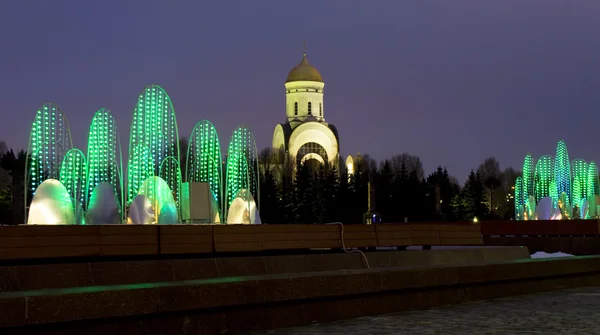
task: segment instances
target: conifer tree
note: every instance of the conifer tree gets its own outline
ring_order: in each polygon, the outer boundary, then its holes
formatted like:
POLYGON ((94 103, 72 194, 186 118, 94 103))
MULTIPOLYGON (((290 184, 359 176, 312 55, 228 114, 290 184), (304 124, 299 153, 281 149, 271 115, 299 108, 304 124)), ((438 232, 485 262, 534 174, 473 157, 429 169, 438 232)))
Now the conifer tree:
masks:
MULTIPOLYGON (((445 167, 438 166, 435 172, 429 175, 427 179, 428 192, 430 192, 435 198, 436 187, 439 187, 440 196, 439 201, 441 202, 439 205, 441 213, 442 219, 451 221, 456 219, 452 205, 453 200, 460 190, 458 184, 453 183, 445 167)), ((435 211, 436 205, 435 201, 430 203, 430 210, 435 211)))
POLYGON ((260 197, 261 213, 260 213, 262 222, 267 223, 279 223, 280 217, 280 210, 279 200, 277 197, 277 186, 275 178, 271 169, 265 169, 263 168, 261 172, 260 183, 260 197))
POLYGON ((294 174, 294 165, 295 159, 283 152, 279 152, 278 157, 278 186, 277 197, 279 201, 279 211, 282 223, 296 223, 298 218, 297 217, 298 213, 296 203, 296 182, 294 174))
POLYGON ((455 198, 453 205, 456 211, 458 218, 464 220, 473 220, 475 217, 480 218, 484 218, 488 212, 485 202, 485 193, 483 184, 478 174, 476 174, 472 169, 462 190, 455 198))
POLYGON ((403 222, 405 218, 408 218, 408 200, 410 196, 408 188, 408 171, 405 162, 403 161, 398 172, 394 177, 393 187, 393 191, 394 197, 397 201, 396 206, 396 214, 399 222, 403 222))
POLYGON ((306 224, 310 223, 314 223, 314 211, 313 213, 312 208, 314 193, 314 187, 310 170, 308 164, 298 164, 296 176, 295 195, 295 206, 297 210, 297 223, 302 223, 306 224))
POLYGON ((385 222, 397 222, 398 220, 396 213, 396 209, 397 207, 395 203, 396 199, 393 192, 393 176, 389 160, 385 160, 382 164, 375 183, 376 187, 375 191, 376 197, 376 211, 380 213, 385 222))
POLYGON ((339 179, 339 183, 335 205, 336 209, 337 216, 335 217, 335 221, 339 221, 343 223, 346 223, 349 217, 349 213, 351 209, 351 205, 350 201, 351 197, 351 190, 350 185, 353 177, 348 175, 348 171, 344 168, 341 174, 339 179))
MULTIPOLYGON (((24 223, 25 218, 23 209, 25 200, 24 181, 26 166, 28 155, 26 151, 22 150, 16 153, 11 149, 2 154, 0 158, 0 167, 9 173, 11 180, 8 192, 5 192, 6 200, 10 200, 10 214, 7 212, 2 224, 19 224, 24 223)), ((28 190, 28 198, 31 202, 33 195, 31 190, 28 190)), ((41 177, 45 180, 45 175, 41 177)))
POLYGON ((326 195, 325 174, 324 167, 320 166, 316 171, 312 171, 311 178, 312 199, 311 206, 311 210, 313 218, 313 223, 325 223, 327 218, 326 217, 327 208, 326 203, 326 195))
POLYGON ((362 222, 362 216, 367 212, 368 206, 368 190, 369 174, 370 174, 368 162, 364 158, 358 160, 353 174, 350 179, 350 202, 349 215, 346 222, 354 224, 362 222))
POLYGON ((325 173, 323 181, 323 189, 324 207, 325 213, 324 222, 335 222, 340 221, 337 206, 338 208, 339 184, 340 182, 337 168, 334 166, 327 166, 324 172, 325 173))

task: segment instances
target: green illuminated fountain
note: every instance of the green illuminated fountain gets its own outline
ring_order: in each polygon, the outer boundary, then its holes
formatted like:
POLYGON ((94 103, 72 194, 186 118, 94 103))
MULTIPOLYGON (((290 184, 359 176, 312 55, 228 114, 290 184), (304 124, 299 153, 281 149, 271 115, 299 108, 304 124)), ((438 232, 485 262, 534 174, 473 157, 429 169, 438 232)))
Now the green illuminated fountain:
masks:
POLYGON ((218 134, 213 124, 207 120, 203 120, 195 125, 191 133, 187 156, 187 176, 186 180, 189 182, 201 182, 209 184, 211 193, 219 207, 220 214, 224 213, 223 204, 223 183, 222 166, 221 149, 218 134))
MULTIPOLYGON (((174 109, 171 100, 166 92, 159 85, 150 85, 143 90, 138 99, 133 117, 130 135, 128 167, 127 200, 128 205, 138 195, 145 181, 149 178, 160 176, 169 187, 173 195, 177 210, 179 213, 179 197, 181 185, 181 180, 178 131, 174 109)), ((145 194, 152 200, 155 195, 145 194)))
POLYGON ((588 172, 587 179, 587 192, 586 196, 589 198, 595 195, 599 195, 600 194, 599 185, 598 169, 596 163, 594 162, 589 162, 587 174, 588 172))
POLYGON ((256 204, 256 208, 260 210, 259 201, 259 194, 258 157, 255 139, 251 131, 246 126, 238 126, 234 131, 230 141, 227 154, 226 173, 226 216, 232 203, 240 193, 240 191, 249 191, 256 204))
POLYGON ((568 152, 565 142, 561 140, 557 143, 556 156, 545 155, 539 158, 535 167, 535 172, 532 168, 533 157, 527 153, 523 166, 523 176, 516 179, 515 188, 515 216, 517 220, 550 219, 591 219, 596 218, 600 215, 599 202, 600 191, 598 185, 599 181, 598 168, 594 162, 588 163, 582 159, 569 160, 568 152))
POLYGON ((584 160, 580 159, 576 159, 571 162, 571 173, 573 180, 572 190, 571 194, 572 202, 573 206, 576 206, 580 208, 583 206, 587 196, 587 176, 588 164, 584 160))
POLYGON ((44 180, 51 179, 60 179, 60 169, 64 158, 68 151, 72 149, 72 143, 70 131, 67 119, 65 115, 58 105, 51 103, 46 103, 40 107, 37 111, 31 128, 28 147, 28 154, 26 165, 24 198, 26 223, 28 214, 29 194, 34 193, 38 187, 44 180))
POLYGON ((588 200, 589 210, 589 216, 592 218, 596 217, 600 214, 596 205, 600 205, 600 201, 598 201, 597 197, 600 193, 599 186, 599 179, 598 168, 594 162, 590 162, 588 166, 586 192, 586 196, 588 200))
POLYGON ((154 160, 148 147, 143 144, 139 144, 133 147, 133 151, 130 149, 128 165, 128 197, 127 204, 131 203, 133 197, 137 196, 140 189, 144 181, 148 178, 154 176, 154 160))
POLYGON ((533 158, 531 154, 527 154, 525 158, 522 170, 522 186, 524 205, 524 209, 526 217, 530 217, 533 213, 534 209, 529 205, 531 204, 530 197, 534 195, 534 171, 533 158))
MULTIPOLYGON (((73 147, 66 117, 56 104, 45 104, 37 111, 30 135, 28 168, 26 174, 26 191, 35 192, 39 188, 43 191, 33 199, 34 216, 26 222, 33 224, 109 224, 125 222, 136 224, 165 224, 180 223, 182 194, 190 190, 182 190, 179 137, 174 109, 168 94, 156 84, 144 88, 138 98, 134 112, 130 131, 126 186, 123 174, 123 163, 118 128, 110 110, 103 108, 94 113, 88 137, 87 154, 73 147), (126 215, 128 206, 134 209, 126 215), (51 217, 44 213, 52 213, 51 217)), ((209 202, 211 222, 221 222, 231 208, 233 223, 260 223, 258 212, 259 190, 258 155, 254 135, 246 126, 240 126, 235 129, 228 147, 225 173, 218 134, 212 122, 205 120, 196 124, 191 134, 187 157, 187 182, 207 184, 194 186, 196 190, 210 190, 209 202)), ((201 199, 199 203, 190 204, 204 206, 201 199)))
POLYGON ((561 193, 565 193, 567 197, 567 203, 571 203, 571 171, 569 157, 567 149, 565 142, 562 140, 558 142, 556 150, 554 169, 554 178, 556 183, 557 191, 558 196, 560 197, 561 193))
POLYGON ((535 169, 534 179, 535 187, 535 197, 538 202, 543 198, 551 195, 551 185, 553 178, 553 157, 549 155, 544 155, 538 159, 535 169))
POLYGON ((70 195, 78 224, 83 223, 84 214, 83 214, 86 198, 86 183, 87 165, 85 156, 81 150, 74 148, 66 152, 60 170, 60 183, 62 183, 70 195))
POLYGON ((95 113, 91 123, 88 141, 87 159, 88 163, 86 193, 86 209, 88 208, 93 192, 99 184, 106 183, 110 185, 118 203, 120 220, 123 221, 123 188, 122 165, 122 158, 120 140, 117 126, 114 118, 110 110, 103 108, 95 113))

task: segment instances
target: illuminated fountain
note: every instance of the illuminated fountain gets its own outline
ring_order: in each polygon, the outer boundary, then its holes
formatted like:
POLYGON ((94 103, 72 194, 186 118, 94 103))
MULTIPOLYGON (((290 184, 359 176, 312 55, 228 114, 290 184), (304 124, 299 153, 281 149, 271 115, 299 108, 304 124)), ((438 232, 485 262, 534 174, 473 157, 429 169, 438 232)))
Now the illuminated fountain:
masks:
POLYGON ((586 195, 588 202, 588 215, 592 218, 597 217, 600 213, 597 206, 600 205, 599 197, 598 194, 600 194, 598 172, 598 168, 594 162, 590 162, 588 166, 587 176, 586 195))
POLYGON ((225 174, 218 134, 213 124, 206 120, 200 122, 193 128, 187 155, 185 184, 181 175, 179 137, 174 109, 168 94, 160 86, 152 85, 145 88, 139 96, 133 115, 130 133, 126 185, 124 184, 122 155, 117 125, 110 110, 103 108, 95 113, 91 123, 88 141, 87 154, 72 146, 67 120, 60 108, 53 104, 45 104, 37 111, 30 137, 28 165, 26 176, 26 190, 34 195, 27 222, 33 224, 116 224, 125 222, 135 224, 216 223, 222 223, 226 217, 228 223, 260 223, 258 200, 259 196, 258 155, 254 136, 246 126, 236 127, 229 143, 225 174))
MULTIPOLYGON (((208 210, 211 223, 221 223, 224 211, 223 204, 223 180, 221 150, 218 134, 213 124, 206 119, 197 123, 193 129, 190 138, 187 156, 187 164, 186 189, 184 191, 184 197, 189 197, 191 190, 188 188, 195 183, 206 183, 209 188, 209 192, 208 196, 209 206, 208 210)), ((182 207, 182 215, 187 220, 193 220, 190 211, 189 199, 185 198, 186 205, 182 207)))
POLYGON ((226 173, 226 207, 227 223, 231 224, 240 223, 252 224, 260 222, 259 214, 253 214, 260 211, 260 207, 258 202, 259 196, 258 156, 255 139, 251 131, 246 126, 239 126, 234 131, 230 141, 227 154, 226 173))
POLYGON ((247 189, 240 189, 240 190, 235 197, 231 203, 229 207, 227 222, 231 224, 241 223, 242 224, 260 224, 261 222, 259 214, 254 197, 252 195, 247 189))
MULTIPOLYGON (((143 196, 149 201, 154 217, 151 223, 164 224, 172 224, 179 223, 178 209, 171 189, 164 179, 157 176, 152 176, 145 180, 136 197, 143 196)), ((130 212, 128 219, 128 222, 134 223, 133 217, 130 212)), ((144 208, 147 208, 146 201, 144 201, 144 208)), ((145 212, 149 212, 146 209, 145 212)))
POLYGON ((572 172, 572 176, 573 184, 572 182, 571 200, 572 206, 581 209, 586 201, 587 195, 586 193, 587 189, 587 176, 588 164, 584 160, 580 159, 574 159, 571 164, 572 172))
MULTIPOLYGON (((154 201, 161 196, 155 188, 146 189, 146 180, 153 185, 161 185, 154 176, 162 179, 168 187, 173 197, 177 221, 179 220, 179 198, 181 186, 181 178, 179 148, 179 137, 175 114, 171 100, 168 95, 160 86, 152 85, 145 88, 140 95, 134 112, 130 134, 128 168, 127 203, 130 204, 137 195, 144 193, 150 200, 152 204, 158 206, 160 202, 154 201)), ((160 217, 161 208, 153 208, 156 217, 160 217)))
POLYGON ((60 168, 60 181, 64 186, 68 192, 71 198, 75 212, 76 224, 84 224, 84 206, 86 199, 86 193, 85 188, 86 182, 87 166, 85 156, 81 150, 74 148, 66 153, 60 168))
POLYGON ((88 165, 86 191, 86 208, 88 212, 88 221, 90 216, 94 216, 90 222, 99 223, 122 223, 124 218, 123 201, 122 153, 117 125, 110 110, 103 108, 95 112, 91 125, 88 140, 87 161, 88 165), (112 212, 116 211, 116 215, 112 212))
POLYGON ((114 186, 106 182, 100 182, 93 190, 88 202, 86 217, 86 224, 114 224, 122 222, 122 208, 118 202, 114 192, 114 186))
POLYGON ((558 143, 555 156, 545 155, 539 158, 534 171, 532 154, 528 154, 524 160, 522 177, 518 177, 515 184, 515 219, 520 220, 549 219, 584 219, 597 218, 600 213, 598 208, 599 202, 599 184, 598 168, 594 162, 588 163, 581 159, 570 160, 565 142, 561 140, 558 143))
POLYGON ((28 215, 27 224, 42 225, 71 224, 76 224, 75 212, 71 196, 68 191, 62 183, 55 179, 45 179, 37 188, 32 200, 28 215))
POLYGON ((548 155, 544 155, 538 159, 535 169, 534 179, 535 187, 535 195, 538 202, 543 198, 547 197, 551 197, 551 188, 553 179, 554 161, 552 156, 548 155))
POLYGON ((30 133, 26 166, 25 179, 25 190, 24 194, 25 200, 25 217, 28 218, 28 212, 29 196, 30 192, 35 196, 36 190, 45 180, 49 179, 60 180, 60 169, 64 158, 68 151, 72 149, 72 144, 70 131, 67 119, 60 107, 53 103, 46 103, 37 110, 30 133))
POLYGON ((554 180, 556 184, 556 192, 560 199, 562 193, 566 193, 566 200, 570 205, 571 195, 571 167, 568 153, 567 148, 565 142, 561 140, 558 143, 556 150, 555 160, 554 167, 554 180))
POLYGON ((155 214, 152 204, 149 198, 144 195, 137 195, 133 200, 130 205, 127 221, 128 224, 155 224, 157 220, 155 214))

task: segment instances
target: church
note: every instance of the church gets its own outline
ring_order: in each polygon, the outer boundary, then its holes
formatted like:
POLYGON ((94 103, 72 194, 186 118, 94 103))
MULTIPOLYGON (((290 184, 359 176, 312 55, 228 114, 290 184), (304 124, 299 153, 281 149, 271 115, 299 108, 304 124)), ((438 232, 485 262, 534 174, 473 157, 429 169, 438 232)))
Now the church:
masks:
POLYGON ((332 165, 337 166, 339 162, 339 136, 335 126, 326 122, 324 115, 324 83, 323 78, 319 71, 308 62, 305 49, 301 62, 290 71, 285 82, 286 96, 286 122, 277 125, 274 131, 272 145, 274 149, 282 150, 291 156, 296 158, 297 164, 309 164, 313 166, 323 165, 327 162, 332 165))

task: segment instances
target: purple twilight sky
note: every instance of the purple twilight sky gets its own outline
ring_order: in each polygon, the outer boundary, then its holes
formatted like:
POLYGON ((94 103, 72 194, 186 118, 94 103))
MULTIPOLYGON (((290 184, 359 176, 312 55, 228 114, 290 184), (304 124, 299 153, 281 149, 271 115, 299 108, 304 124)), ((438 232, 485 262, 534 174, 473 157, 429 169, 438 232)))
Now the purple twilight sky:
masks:
POLYGON ((209 118, 220 132, 223 151, 236 124, 248 124, 256 134, 259 149, 270 145, 274 126, 284 120, 284 81, 289 70, 301 60, 303 39, 307 40, 309 61, 322 72, 325 83, 325 118, 339 128, 342 154, 367 153, 379 160, 403 151, 421 156, 427 174, 441 163, 462 182, 470 170, 488 156, 496 156, 503 167, 520 165, 527 151, 537 157, 554 151, 557 140, 565 139, 572 159, 600 160, 596 136, 600 122, 600 2, 596 0, 560 0, 496 1, 466 0, 288 1, 274 0, 206 2, 194 0, 158 1, 4 0, 0 8, 0 139, 15 148, 26 148, 31 121, 37 107, 49 100, 58 103, 69 117, 74 145, 86 151, 86 139, 93 112, 102 107, 112 109, 121 131, 123 148, 126 153, 133 108, 140 91, 148 84, 160 84, 173 99, 181 136, 188 136, 195 122, 209 118))

